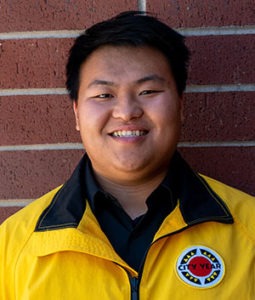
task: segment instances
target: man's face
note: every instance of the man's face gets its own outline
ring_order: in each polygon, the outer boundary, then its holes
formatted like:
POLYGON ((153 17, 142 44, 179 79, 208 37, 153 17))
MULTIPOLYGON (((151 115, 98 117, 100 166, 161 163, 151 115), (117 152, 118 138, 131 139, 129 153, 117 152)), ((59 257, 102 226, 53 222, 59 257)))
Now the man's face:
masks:
POLYGON ((105 46, 94 51, 81 67, 80 78, 80 85, 77 102, 74 102, 74 109, 76 120, 76 127, 80 132, 85 149, 92 163, 93 168, 97 175, 118 183, 146 182, 154 177, 165 173, 179 138, 181 123, 181 100, 177 92, 176 85, 165 57, 158 51, 149 47, 121 47, 105 46))

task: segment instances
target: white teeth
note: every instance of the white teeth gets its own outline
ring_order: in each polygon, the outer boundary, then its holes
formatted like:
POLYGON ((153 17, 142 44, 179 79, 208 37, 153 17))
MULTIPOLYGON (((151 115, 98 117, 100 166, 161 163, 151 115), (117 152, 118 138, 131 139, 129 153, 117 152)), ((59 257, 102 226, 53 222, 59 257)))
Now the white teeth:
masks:
POLYGON ((145 131, 136 130, 130 131, 132 130, 125 130, 121 131, 116 131, 112 133, 113 136, 118 137, 131 137, 142 136, 146 134, 145 131))

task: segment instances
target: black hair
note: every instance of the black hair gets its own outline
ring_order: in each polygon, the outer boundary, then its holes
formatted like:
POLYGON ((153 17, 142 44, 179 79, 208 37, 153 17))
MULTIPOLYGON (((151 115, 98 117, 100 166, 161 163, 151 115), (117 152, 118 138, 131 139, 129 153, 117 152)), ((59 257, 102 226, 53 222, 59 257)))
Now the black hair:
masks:
POLYGON ((86 30, 75 40, 74 44, 70 50, 69 56, 66 68, 66 77, 67 75, 66 85, 70 98, 76 101, 78 97, 80 68, 91 53, 100 47, 105 45, 120 46, 132 46, 136 47, 149 46, 161 52, 167 59, 174 77, 177 89, 179 95, 182 95, 186 87, 188 62, 189 60, 189 51, 184 42, 184 37, 180 34, 156 18, 141 11, 126 11, 108 20, 95 24, 86 30))

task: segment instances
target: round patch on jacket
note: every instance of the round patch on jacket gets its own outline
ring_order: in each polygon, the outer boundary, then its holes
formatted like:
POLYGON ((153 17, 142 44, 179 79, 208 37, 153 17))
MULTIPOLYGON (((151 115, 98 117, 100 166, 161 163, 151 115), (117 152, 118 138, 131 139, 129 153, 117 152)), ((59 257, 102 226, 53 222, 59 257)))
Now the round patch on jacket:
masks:
POLYGON ((225 271, 225 266, 223 261, 221 257, 214 251, 206 247, 202 246, 192 246, 181 253, 180 257, 179 257, 177 262, 176 269, 178 275, 180 279, 189 285, 194 287, 201 288, 207 288, 212 287, 218 284, 222 279, 224 275, 225 271))

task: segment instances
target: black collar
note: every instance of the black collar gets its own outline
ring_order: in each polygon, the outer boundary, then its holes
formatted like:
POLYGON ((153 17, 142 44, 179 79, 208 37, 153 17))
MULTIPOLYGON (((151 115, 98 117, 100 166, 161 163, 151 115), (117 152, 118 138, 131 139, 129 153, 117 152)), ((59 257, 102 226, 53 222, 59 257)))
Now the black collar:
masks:
MULTIPOLYGON (((182 158, 179 153, 176 153, 171 164, 171 174, 175 174, 173 178, 180 203, 180 209, 186 224, 191 225, 207 221, 216 221, 226 223, 233 223, 233 219, 226 205, 220 198, 208 185, 203 178, 196 174, 182 158)), ((35 231, 40 231, 51 230, 70 227, 77 227, 84 213, 86 204, 86 192, 84 188, 86 166, 88 159, 87 155, 84 156, 70 178, 57 193, 50 204, 41 215, 36 226, 35 231)))
MULTIPOLYGON (((102 189, 97 182, 94 176, 94 174, 91 163, 89 159, 87 159, 85 165, 85 175, 86 173, 85 180, 85 194, 88 201, 91 207, 93 212, 95 213, 98 207, 97 206, 101 204, 96 201, 96 199, 98 199, 97 195, 101 195, 104 199, 111 198, 115 203, 116 198, 114 201, 113 197, 104 191, 102 189)), ((170 196, 166 198, 169 200, 169 206, 171 206, 173 210, 177 203, 178 193, 177 187, 174 181, 174 169, 170 166, 169 170, 167 174, 160 185, 157 189, 162 189, 166 191, 170 196)), ((172 160, 171 164, 172 166, 176 158, 175 154, 172 160)), ((148 201, 151 201, 150 196, 147 200, 147 205, 149 205, 148 201)))

